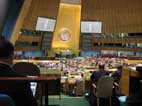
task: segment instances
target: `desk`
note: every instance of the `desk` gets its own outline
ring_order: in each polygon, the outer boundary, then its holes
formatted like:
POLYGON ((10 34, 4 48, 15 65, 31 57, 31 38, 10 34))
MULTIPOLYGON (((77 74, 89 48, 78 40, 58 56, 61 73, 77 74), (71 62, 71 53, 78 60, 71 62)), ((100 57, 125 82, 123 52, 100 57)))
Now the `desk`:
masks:
POLYGON ((48 106, 48 88, 47 90, 48 86, 48 81, 61 79, 58 77, 0 77, 0 81, 22 81, 35 82, 40 82, 43 86, 41 87, 45 86, 47 88, 43 90, 46 90, 44 91, 45 93, 45 106, 48 106))
POLYGON ((127 67, 123 67, 122 73, 121 76, 121 93, 125 95, 125 96, 129 96, 130 94, 130 82, 131 84, 130 78, 132 77, 136 78, 139 77, 139 73, 138 72, 127 67))

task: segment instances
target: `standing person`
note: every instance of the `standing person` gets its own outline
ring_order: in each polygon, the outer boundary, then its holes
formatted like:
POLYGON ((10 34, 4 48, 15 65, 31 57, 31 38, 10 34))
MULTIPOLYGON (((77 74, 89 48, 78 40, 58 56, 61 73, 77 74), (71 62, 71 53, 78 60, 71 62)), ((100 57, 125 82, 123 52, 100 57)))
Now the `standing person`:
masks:
MULTIPOLYGON (((10 81, 4 82, 6 81, 0 81, 0 93, 2 94, 6 94, 10 96, 15 102, 16 106, 37 106, 37 104, 34 98, 30 87, 30 83, 22 81, 13 81, 15 82, 10 81)), ((14 48, 12 44, 8 41, 6 40, 2 37, 0 37, 0 77, 20 77, 20 75, 19 75, 12 70, 11 67, 13 60, 14 48)))

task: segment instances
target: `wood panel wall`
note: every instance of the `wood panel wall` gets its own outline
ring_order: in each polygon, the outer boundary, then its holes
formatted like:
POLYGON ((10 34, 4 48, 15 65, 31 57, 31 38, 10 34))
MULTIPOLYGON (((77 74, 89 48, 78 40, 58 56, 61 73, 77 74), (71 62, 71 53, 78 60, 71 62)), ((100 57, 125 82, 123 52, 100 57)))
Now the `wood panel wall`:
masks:
POLYGON ((19 41, 25 42, 23 41, 30 42, 40 42, 41 44, 42 36, 35 36, 37 37, 33 36, 25 36, 19 35, 18 40, 19 41))
POLYGON ((39 16, 47 17, 56 19, 58 12, 60 0, 32 0, 32 2, 26 17, 25 17, 22 27, 24 29, 35 30, 37 18, 39 16))
POLYGON ((30 47, 25 46, 21 46, 19 47, 15 47, 14 50, 16 51, 20 51, 24 50, 22 51, 26 50, 25 51, 29 50, 31 51, 34 50, 32 51, 36 50, 40 50, 40 46, 36 47, 30 46, 32 47, 28 46, 30 47))
POLYGON ((93 38, 92 36, 91 40, 92 38, 92 42, 96 42, 105 43, 142 43, 142 38, 140 37, 133 37, 119 38, 110 38, 112 37, 108 38, 95 37, 93 38))
POLYGON ((14 46, 17 39, 18 39, 19 33, 23 23, 24 19, 27 15, 27 13, 31 5, 32 0, 24 0, 23 7, 22 5, 21 11, 16 22, 16 24, 12 33, 10 40, 13 44, 14 46))
POLYGON ((82 0, 82 12, 81 19, 84 20, 99 20, 103 22, 102 32, 105 33, 109 33, 128 32, 142 32, 142 8, 141 3, 142 5, 142 0, 82 0))
MULTIPOLYGON (((97 47, 92 47, 91 51, 92 50, 97 51, 104 50, 117 51, 121 51, 134 52, 141 52, 142 50, 141 48, 132 48, 124 47, 126 48, 122 47, 111 47, 99 46, 95 46, 97 47)), ((84 50, 91 50, 88 48, 84 48, 86 49, 81 49, 84 50)))

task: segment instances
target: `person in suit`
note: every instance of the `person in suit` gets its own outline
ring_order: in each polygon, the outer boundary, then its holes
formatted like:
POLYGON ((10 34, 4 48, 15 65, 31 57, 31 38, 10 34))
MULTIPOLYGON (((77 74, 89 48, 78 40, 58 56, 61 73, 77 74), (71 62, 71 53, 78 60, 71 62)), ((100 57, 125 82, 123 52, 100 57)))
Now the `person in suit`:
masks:
MULTIPOLYGON (((99 65, 99 69, 97 71, 93 71, 93 72, 90 77, 91 83, 92 84, 90 90, 89 97, 89 101, 91 106, 97 105, 96 102, 97 104, 96 99, 96 95, 95 97, 97 83, 100 77, 107 75, 109 75, 105 69, 105 64, 104 63, 100 63, 99 65)), ((103 105, 103 104, 102 103, 102 105, 103 105)))
POLYGON ((103 76, 108 75, 110 74, 105 70, 105 66, 104 63, 101 63, 100 62, 98 71, 93 71, 93 72, 90 78, 92 82, 92 83, 97 84, 98 79, 103 76))
MULTIPOLYGON (((2 94, 6 94, 10 96, 14 101, 16 105, 17 106, 37 106, 37 102, 35 100, 33 96, 33 94, 30 87, 30 83, 22 81, 13 81, 15 82, 10 81, 4 82, 6 81, 0 81, 0 93, 2 94)), ((21 77, 20 75, 16 73, 12 70, 11 66, 13 62, 14 46, 9 41, 4 39, 3 37, 0 37, 0 77, 21 77)))
MULTIPOLYGON (((97 83, 99 79, 100 78, 104 76, 109 76, 108 70, 107 72, 105 69, 105 64, 104 63, 100 63, 99 66, 99 67, 98 71, 94 71, 91 76, 90 78, 92 83, 92 89, 91 87, 92 91, 91 89, 92 92, 91 93, 92 95, 90 99, 91 103, 90 101, 91 105, 92 106, 96 105, 96 95, 95 97, 97 83)), ((120 104, 116 96, 112 96, 112 104, 115 106, 120 106, 120 104)), ((101 106, 105 106, 103 105, 108 106, 109 103, 106 103, 105 99, 103 98, 102 97, 100 101, 102 101, 100 104, 101 106)))
POLYGON ((122 65, 118 65, 117 68, 117 70, 111 75, 114 79, 114 81, 119 82, 121 77, 122 67, 123 69, 122 65))
POLYGON ((122 65, 119 65, 118 64, 117 69, 114 73, 113 72, 111 76, 114 80, 114 85, 113 94, 117 96, 118 96, 122 95, 119 90, 120 88, 119 89, 120 86, 119 85, 121 77, 122 69, 123 69, 122 65))

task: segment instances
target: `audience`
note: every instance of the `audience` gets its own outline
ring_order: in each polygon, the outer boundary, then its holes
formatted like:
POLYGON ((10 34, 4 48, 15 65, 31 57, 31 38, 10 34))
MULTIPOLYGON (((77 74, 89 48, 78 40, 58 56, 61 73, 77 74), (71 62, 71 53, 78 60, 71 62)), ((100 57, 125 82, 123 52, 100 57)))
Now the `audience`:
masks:
MULTIPOLYGON (((37 106, 37 104, 34 98, 30 87, 30 83, 22 81, 10 81, 4 82, 6 81, 0 81, 0 93, 2 94, 6 94, 13 98, 14 102, 15 100, 16 106, 37 106)), ((13 71, 12 71, 11 67, 13 60, 14 49, 13 44, 8 41, 3 38, 5 37, 0 37, 0 77, 17 77, 21 76, 19 75, 13 71)))
MULTIPOLYGON (((97 105, 96 104, 96 99, 95 95, 97 83, 98 79, 101 77, 109 74, 105 67, 107 67, 107 69, 112 69, 117 68, 117 71, 111 74, 113 75, 111 75, 114 79, 114 87, 116 87, 118 91, 119 82, 121 77, 122 66, 125 65, 127 66, 128 64, 126 60, 126 59, 114 57, 115 58, 103 57, 97 57, 93 56, 91 57, 84 57, 80 59, 70 59, 60 60, 60 62, 53 62, 41 63, 37 63, 40 67, 49 68, 54 68, 63 69, 61 70, 64 76, 65 75, 74 75, 78 73, 82 73, 82 75, 84 74, 86 67, 91 67, 100 68, 97 70, 93 71, 92 75, 90 77, 92 85, 92 87, 89 93, 90 97, 89 99, 91 106, 97 105)), ((16 106, 37 106, 37 104, 35 101, 30 88, 30 84, 25 82, 9 82, 7 83, 0 81, 0 93, 2 93, 7 94, 13 98, 16 103, 16 106)), ((12 65, 14 48, 12 44, 6 40, 5 41, 4 37, 0 36, 0 77, 14 77, 19 76, 18 74, 12 71, 11 66, 12 65)), ((128 106, 131 106, 131 102, 129 105, 129 101, 138 100, 137 102, 140 106, 142 105, 138 103, 141 99, 140 81, 140 77, 136 79, 134 78, 130 78, 130 80, 136 84, 132 85, 129 85, 133 87, 131 87, 131 91, 130 95, 127 99, 128 106)), ((140 76, 142 76, 142 66, 137 66, 136 69, 139 72, 140 76)), ((82 81, 84 76, 80 76, 82 77, 76 78, 76 82, 75 85, 81 81, 82 81)), ((113 98, 114 101, 119 104, 117 100, 113 98)))

